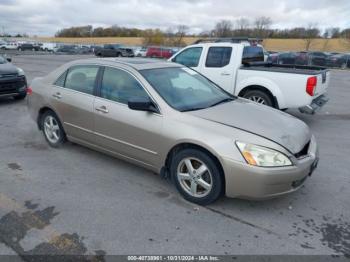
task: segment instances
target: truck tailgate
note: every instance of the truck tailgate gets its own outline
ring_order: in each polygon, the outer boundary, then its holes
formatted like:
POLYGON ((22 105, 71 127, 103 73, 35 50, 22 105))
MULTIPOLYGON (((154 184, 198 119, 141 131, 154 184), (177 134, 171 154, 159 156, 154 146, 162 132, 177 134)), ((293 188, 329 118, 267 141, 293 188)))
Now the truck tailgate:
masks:
POLYGON ((329 85, 330 79, 330 71, 328 70, 322 70, 317 76, 317 85, 315 90, 314 97, 317 97, 325 93, 326 93, 327 89, 329 85))

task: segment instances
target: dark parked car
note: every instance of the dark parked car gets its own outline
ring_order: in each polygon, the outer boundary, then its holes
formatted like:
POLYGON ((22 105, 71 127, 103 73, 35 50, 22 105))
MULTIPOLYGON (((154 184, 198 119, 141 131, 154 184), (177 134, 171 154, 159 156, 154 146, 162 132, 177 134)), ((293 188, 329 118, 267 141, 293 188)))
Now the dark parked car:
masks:
POLYGON ((77 46, 73 45, 62 45, 64 46, 60 46, 57 50, 58 53, 75 54, 78 54, 79 52, 79 48, 77 46))
POLYGON ((25 75, 23 70, 17 67, 10 63, 12 59, 0 56, 0 97, 13 97, 16 99, 24 99, 26 96, 27 83, 25 75))
POLYGON ((326 62, 326 66, 329 67, 341 68, 343 69, 350 68, 350 54, 335 54, 337 55, 333 55, 327 58, 326 62))
POLYGON ((134 57, 134 53, 132 48, 126 48, 119 44, 107 44, 100 48, 95 48, 95 50, 94 51, 96 56, 103 57, 134 57))
POLYGON ((282 65, 294 65, 296 63, 296 59, 297 57, 296 53, 292 52, 287 52, 285 53, 279 53, 276 57, 272 56, 274 57, 270 58, 274 60, 274 63, 282 65))
POLYGON ((325 66, 326 64, 326 60, 328 57, 328 55, 326 53, 322 52, 308 52, 309 60, 309 64, 315 66, 325 66))
POLYGON ((268 63, 277 64, 278 60, 279 53, 275 52, 272 53, 270 52, 268 57, 267 60, 268 63))
POLYGON ((25 43, 23 44, 22 44, 18 46, 18 50, 22 51, 29 50, 34 51, 38 51, 40 50, 40 46, 39 45, 35 45, 30 43, 25 43))
POLYGON ((171 57, 174 53, 171 48, 157 47, 149 47, 147 50, 146 57, 159 58, 165 58, 167 59, 171 57))

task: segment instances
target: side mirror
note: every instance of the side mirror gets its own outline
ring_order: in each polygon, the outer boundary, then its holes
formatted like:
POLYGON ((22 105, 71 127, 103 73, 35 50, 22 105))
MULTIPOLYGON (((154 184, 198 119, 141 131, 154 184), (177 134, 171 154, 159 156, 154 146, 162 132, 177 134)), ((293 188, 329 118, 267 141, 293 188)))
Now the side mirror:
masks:
POLYGON ((152 101, 149 97, 133 97, 128 100, 128 107, 133 110, 141 111, 145 111, 150 112, 159 113, 159 111, 156 107, 152 101))
POLYGON ((8 62, 12 62, 12 58, 6 58, 6 59, 8 62))

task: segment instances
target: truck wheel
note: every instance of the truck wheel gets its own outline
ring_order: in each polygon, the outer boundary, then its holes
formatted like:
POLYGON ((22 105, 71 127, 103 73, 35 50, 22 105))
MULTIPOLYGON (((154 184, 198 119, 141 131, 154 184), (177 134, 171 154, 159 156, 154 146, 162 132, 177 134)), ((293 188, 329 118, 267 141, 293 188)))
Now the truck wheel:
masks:
POLYGON ((200 150, 190 148, 179 151, 172 159, 170 169, 172 179, 177 189, 186 200, 201 205, 207 205, 218 199, 223 191, 223 178, 220 169, 215 161, 206 153, 200 150))
POLYGON ((346 69, 346 63, 344 63, 341 65, 341 69, 346 69))
POLYGON ((245 98, 255 102, 261 104, 272 107, 274 107, 274 104, 272 99, 270 95, 263 91, 257 90, 249 90, 251 91, 247 91, 243 96, 245 98))
POLYGON ((121 57, 121 55, 122 54, 118 53, 117 52, 116 57, 121 57))

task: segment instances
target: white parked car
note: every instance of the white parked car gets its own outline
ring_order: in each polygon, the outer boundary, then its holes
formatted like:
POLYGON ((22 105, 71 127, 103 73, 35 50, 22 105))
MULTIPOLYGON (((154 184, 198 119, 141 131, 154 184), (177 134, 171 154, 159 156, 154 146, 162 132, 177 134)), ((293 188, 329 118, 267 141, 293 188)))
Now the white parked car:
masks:
POLYGON ((263 104, 273 107, 277 109, 298 108, 301 112, 313 114, 325 104, 328 100, 326 93, 329 83, 330 75, 329 71, 319 67, 315 67, 276 65, 272 65, 264 62, 264 56, 263 49, 259 46, 253 46, 247 43, 216 42, 212 43, 201 43, 188 46, 174 55, 168 60, 190 67, 203 75, 230 93, 263 104))
POLYGON ((8 42, 4 44, 2 46, 1 44, 1 49, 10 50, 16 50, 18 47, 18 43, 14 42, 8 42))
POLYGON ((147 47, 138 47, 134 49, 134 53, 135 57, 146 57, 147 51, 147 47))
POLYGON ((41 48, 43 51, 52 52, 56 52, 58 48, 57 44, 55 43, 42 43, 41 48))

